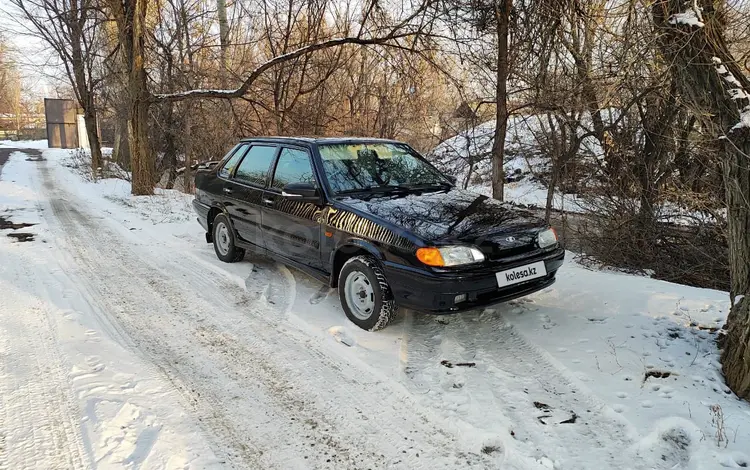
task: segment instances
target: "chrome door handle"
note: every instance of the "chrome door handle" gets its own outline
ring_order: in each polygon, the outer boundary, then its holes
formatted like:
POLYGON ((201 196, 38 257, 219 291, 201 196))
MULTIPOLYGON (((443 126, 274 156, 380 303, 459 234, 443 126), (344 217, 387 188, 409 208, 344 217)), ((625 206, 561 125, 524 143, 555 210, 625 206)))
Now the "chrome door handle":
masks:
POLYGON ((262 199, 262 202, 266 205, 273 205, 274 201, 270 199, 262 199))
POLYGON ((232 193, 232 189, 225 187, 224 186, 223 191, 226 194, 230 194, 232 193))

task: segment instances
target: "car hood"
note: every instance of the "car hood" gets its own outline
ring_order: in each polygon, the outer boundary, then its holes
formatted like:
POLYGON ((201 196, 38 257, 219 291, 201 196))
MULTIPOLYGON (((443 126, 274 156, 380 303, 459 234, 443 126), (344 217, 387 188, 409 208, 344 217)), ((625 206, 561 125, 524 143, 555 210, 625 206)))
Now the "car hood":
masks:
POLYGON ((455 188, 450 190, 417 194, 399 195, 362 199, 349 197, 339 200, 345 206, 405 230, 426 242, 482 244, 499 237, 514 239, 518 238, 518 242, 529 243, 531 238, 541 229, 546 227, 545 223, 527 211, 476 193, 455 188))

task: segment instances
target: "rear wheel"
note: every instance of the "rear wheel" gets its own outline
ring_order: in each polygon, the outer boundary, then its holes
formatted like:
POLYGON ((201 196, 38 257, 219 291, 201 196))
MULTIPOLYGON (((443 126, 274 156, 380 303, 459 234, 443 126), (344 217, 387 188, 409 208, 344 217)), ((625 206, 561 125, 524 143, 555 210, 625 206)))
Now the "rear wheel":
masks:
POLYGON ((348 260, 342 268, 339 276, 338 285, 340 299, 345 312, 348 318, 359 327, 371 331, 375 331, 386 327, 396 315, 397 309, 393 296, 382 269, 375 259, 369 256, 357 256, 348 260))
POLYGON ((236 246, 234 231, 230 222, 227 216, 223 214, 218 214, 213 221, 213 243, 217 257, 222 261, 230 263, 241 261, 244 258, 245 250, 236 246))

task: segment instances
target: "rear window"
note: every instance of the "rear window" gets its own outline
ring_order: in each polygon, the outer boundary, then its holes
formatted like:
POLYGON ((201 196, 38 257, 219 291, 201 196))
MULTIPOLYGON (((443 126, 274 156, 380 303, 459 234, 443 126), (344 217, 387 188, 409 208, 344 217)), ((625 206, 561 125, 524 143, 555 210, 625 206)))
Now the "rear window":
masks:
POLYGON ((222 177, 229 178, 233 172, 235 168, 247 151, 250 145, 244 145, 238 146, 230 158, 219 171, 219 175, 222 177))
POLYGON ((268 173, 276 153, 277 147, 273 146, 253 145, 250 149, 240 163, 235 174, 235 179, 251 184, 261 186, 265 186, 268 177, 268 173))

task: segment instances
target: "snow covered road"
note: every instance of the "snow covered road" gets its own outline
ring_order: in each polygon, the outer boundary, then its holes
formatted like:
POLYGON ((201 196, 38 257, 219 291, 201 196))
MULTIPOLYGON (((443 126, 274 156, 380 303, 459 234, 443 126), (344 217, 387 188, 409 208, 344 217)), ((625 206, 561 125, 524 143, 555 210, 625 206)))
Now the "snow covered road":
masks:
POLYGON ((560 468, 718 468, 747 466, 750 437, 750 407, 727 393, 717 369, 716 348, 706 328, 719 324, 727 312, 725 294, 624 275, 588 271, 574 264, 564 267, 557 285, 526 300, 457 316, 433 317, 405 311, 391 327, 377 334, 360 331, 345 319, 335 292, 300 273, 258 256, 232 266, 218 262, 189 210, 189 198, 171 191, 144 198, 130 198, 126 181, 87 182, 64 166, 67 151, 43 150, 44 160, 27 159, 33 150, 13 152, 0 177, 0 216, 14 223, 35 224, 6 232, 33 234, 29 242, 0 235, 0 469, 41 468, 240 468, 244 469, 393 468, 560 468), (716 404, 723 415, 726 439, 717 443, 716 404))

